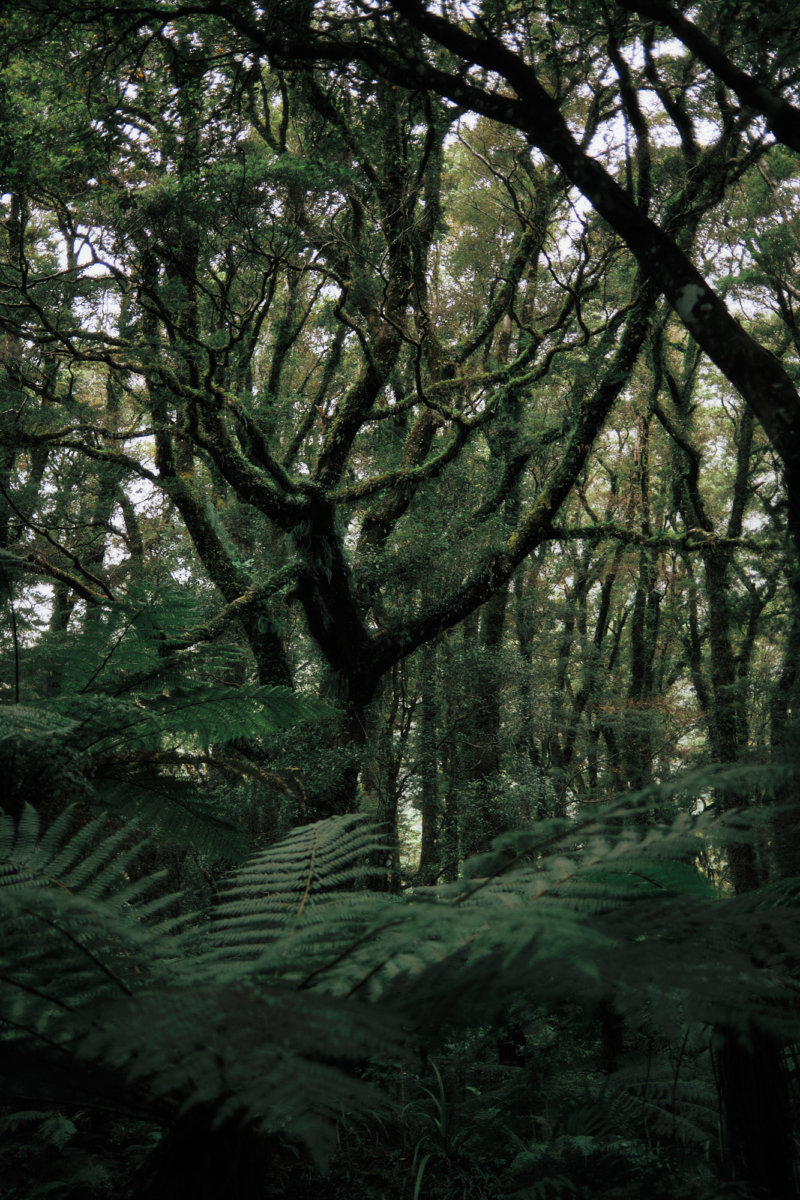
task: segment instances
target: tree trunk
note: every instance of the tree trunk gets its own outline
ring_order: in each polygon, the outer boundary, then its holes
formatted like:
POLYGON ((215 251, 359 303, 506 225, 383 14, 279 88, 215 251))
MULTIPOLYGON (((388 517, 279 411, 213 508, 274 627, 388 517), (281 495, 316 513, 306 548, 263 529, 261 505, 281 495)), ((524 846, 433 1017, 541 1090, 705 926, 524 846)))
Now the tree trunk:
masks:
POLYGON ((718 1028, 713 1053, 724 1126, 724 1149, 727 1172, 731 1180, 747 1182, 754 1195, 769 1200, 793 1200, 798 1195, 794 1178, 794 1127, 789 1083, 781 1046, 765 1032, 752 1027, 747 1034, 727 1028, 718 1028))
POLYGON ((438 790, 438 758, 436 742, 436 643, 428 643, 420 652, 420 682, 419 729, 417 767, 420 784, 421 841, 420 846, 419 877, 421 884, 434 884, 440 875, 439 838, 440 806, 438 790))
POLYGON ((500 751, 500 674, 499 659, 507 606, 508 590, 504 589, 492 594, 483 609, 480 630, 475 629, 475 623, 465 623, 465 635, 471 627, 474 647, 472 676, 469 680, 468 718, 463 731, 464 783, 468 785, 467 795, 472 801, 460 816, 462 858, 466 858, 487 849, 493 839, 508 828, 499 793, 500 751))

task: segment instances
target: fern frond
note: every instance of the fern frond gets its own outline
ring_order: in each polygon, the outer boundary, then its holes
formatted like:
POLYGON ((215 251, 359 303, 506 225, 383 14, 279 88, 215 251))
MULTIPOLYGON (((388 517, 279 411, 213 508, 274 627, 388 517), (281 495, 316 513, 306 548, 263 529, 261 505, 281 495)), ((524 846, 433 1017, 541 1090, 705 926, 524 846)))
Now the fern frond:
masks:
POLYGON ((42 741, 54 736, 62 739, 74 729, 76 722, 68 717, 45 708, 32 705, 15 703, 2 705, 0 713, 2 713, 3 729, 0 735, 0 745, 18 742, 27 735, 40 746, 42 741))
POLYGON ((118 780, 111 772, 104 779, 103 797, 108 813, 148 831, 155 840, 235 863, 245 858, 251 843, 247 831, 227 817, 224 804, 215 789, 202 790, 193 780, 163 775, 144 767, 122 774, 118 780))
POLYGON ((204 619, 209 603, 192 590, 162 582, 156 592, 151 585, 129 583, 125 599, 107 606, 100 621, 85 623, 75 632, 62 633, 56 638, 46 636, 29 650, 29 674, 35 675, 41 670, 58 679, 61 691, 68 695, 92 695, 101 690, 111 694, 125 689, 128 679, 151 675, 154 667, 168 666, 159 662, 165 640, 184 635, 204 619))
MULTIPOLYGON (((190 687, 176 686, 161 693, 111 697, 98 695, 83 697, 81 704, 83 715, 80 721, 73 722, 72 738, 96 754, 108 754, 119 748, 154 749, 164 745, 194 743, 203 749, 239 739, 250 739, 287 728, 300 721, 317 719, 330 711, 320 701, 300 695, 285 687, 248 685, 237 687, 213 684, 198 684, 190 687)), ((75 712, 75 697, 63 695, 48 704, 66 713, 75 712)))
POLYGON ((686 1077, 686 1067, 682 1074, 669 1064, 663 1063, 646 1063, 624 1067, 616 1073, 610 1083, 612 1108, 625 1122, 634 1121, 656 1136, 670 1140, 676 1139, 689 1144, 704 1145, 714 1138, 719 1120, 717 1091, 712 1077, 686 1077))
POLYGON ((133 882, 126 873, 142 850, 142 838, 133 836, 131 830, 123 827, 103 836, 106 821, 102 815, 73 830, 74 810, 66 808, 39 839, 39 818, 35 809, 26 804, 17 824, 5 814, 0 821, 0 889, 43 887, 55 886, 69 893, 81 893, 97 900, 113 897, 117 907, 133 904, 161 878, 159 874, 133 882))
POLYGON ((240 979, 243 972, 272 986, 276 980, 302 988, 313 986, 339 996, 348 994, 390 949, 379 940, 395 926, 408 930, 409 909, 395 896, 370 893, 363 885, 375 869, 368 863, 386 850, 370 819, 347 814, 293 830, 283 841, 256 855, 230 876, 199 935, 187 930, 187 953, 208 979, 240 979))
POLYGON ((400 1052, 399 1028, 393 1017, 370 1006, 339 1002, 330 997, 273 989, 265 991, 241 983, 155 991, 94 1010, 95 1028, 79 1043, 78 1054, 89 1061, 103 1061, 132 1080, 145 1081, 154 1094, 175 1100, 184 1114, 211 1105, 217 1126, 233 1118, 304 1142, 322 1168, 333 1147, 334 1121, 345 1111, 369 1111, 382 1102, 377 1092, 342 1067, 381 1054, 400 1052))
POLYGON ((252 857, 247 865, 234 872, 221 895, 232 899, 238 895, 274 896, 278 905, 297 906, 299 914, 306 900, 360 885, 369 869, 367 863, 369 856, 377 852, 386 852, 386 846, 378 836, 373 822, 368 818, 351 813, 294 829, 275 845, 252 857))
POLYGON ((298 721, 316 719, 328 711, 322 703, 278 686, 241 686, 208 685, 172 690, 167 696, 157 697, 148 709, 144 720, 133 733, 131 740, 134 745, 154 745, 172 737, 178 738, 184 745, 187 739, 194 739, 204 749, 215 743, 222 744, 239 739, 257 738, 267 733, 289 728, 298 721))
MULTIPOLYGON (((72 1087, 105 1072, 141 1096, 143 1087, 157 1101, 164 1098, 184 1112, 210 1109, 220 1125, 233 1119, 304 1142, 322 1166, 333 1145, 334 1122, 343 1110, 373 1111, 380 1099, 353 1071, 351 1065, 383 1052, 396 1056, 401 1048, 396 1018, 387 1010, 278 986, 245 961, 233 963, 226 975, 212 959, 185 957, 192 938, 170 932, 171 923, 150 924, 161 903, 132 905, 142 886, 127 883, 119 890, 110 887, 114 867, 125 874, 129 853, 116 834, 103 837, 100 820, 71 835, 65 818, 37 842, 35 814, 25 814, 21 835, 6 823, 1 851, 14 868, 15 885, 0 889, 0 1026, 16 1072, 28 1052, 32 1062, 57 1049, 74 1061, 72 1087)), ((278 852, 281 903, 291 896, 299 920, 333 893, 325 876, 326 863, 333 864, 332 878, 351 883, 358 878, 358 857, 375 843, 363 822, 345 817, 329 831, 311 827, 278 852)), ((199 935, 218 932, 198 913, 199 935)), ((261 855, 257 879, 270 874, 261 855)), ((263 899, 272 919, 274 895, 263 899)))

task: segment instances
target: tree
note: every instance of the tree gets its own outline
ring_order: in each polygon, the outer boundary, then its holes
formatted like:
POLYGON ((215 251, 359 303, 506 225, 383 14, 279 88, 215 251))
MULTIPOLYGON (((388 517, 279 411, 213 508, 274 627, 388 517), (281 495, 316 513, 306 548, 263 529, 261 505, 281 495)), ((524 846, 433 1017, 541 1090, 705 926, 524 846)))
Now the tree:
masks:
MULTIPOLYGON (((375 83, 359 69, 286 75, 243 58, 221 21, 211 17, 190 35, 177 26, 144 25, 116 43, 114 76, 94 80, 77 25, 68 86, 85 90, 71 117, 91 174, 75 186, 73 160, 32 167, 24 155, 30 128, 18 121, 8 141, 9 170, 26 193, 27 208, 4 279, 8 334, 54 349, 55 375, 41 380, 32 361, 20 368, 21 393, 37 400, 17 418, 8 441, 32 454, 83 456, 104 471, 131 518, 134 489, 156 487, 189 534, 194 554, 225 605, 215 619, 236 621, 247 639, 261 683, 289 683, 293 670, 281 628, 281 597, 298 607, 328 674, 325 692, 343 704, 345 739, 363 743, 366 707, 391 666, 504 590, 516 567, 541 543, 636 362, 655 297, 646 287, 629 300, 630 282, 620 274, 621 297, 600 291, 599 282, 616 249, 587 222, 576 252, 553 269, 546 228, 564 191, 530 162, 518 137, 491 140, 481 129, 464 149, 507 233, 477 270, 492 302, 453 325, 441 306, 450 271, 463 274, 464 243, 480 229, 472 216, 442 241, 444 141, 458 111, 426 95, 405 97, 391 84, 375 83), (577 382, 558 372, 561 403, 543 429, 529 399, 556 379, 554 364, 581 345, 587 349, 587 369, 577 382), (65 231, 73 247, 71 263, 39 269, 40 220, 65 231), (443 514, 441 572, 419 591, 420 550, 427 559, 435 543, 436 513, 443 514), (541 487, 522 501, 521 480, 542 451, 549 465, 541 487), (53 273, 81 293, 53 309, 53 273), (473 499, 462 514, 446 504, 467 482, 473 499), (95 386, 111 398, 97 409, 95 386)), ((43 556, 27 544, 18 567, 56 576, 72 555, 87 604, 114 594, 72 545, 43 556)), ((319 813, 347 809, 355 801, 352 769, 319 800, 319 813)), ((466 200, 463 182, 452 193, 454 214, 466 200)), ((28 117, 53 136, 48 112, 28 117)), ((24 94, 12 56, 6 79, 24 94)))
MULTIPOLYGON (((584 4, 555 22, 533 4, 519 10, 493 4, 453 19, 428 10, 416 0, 397 0, 385 10, 369 11, 364 22, 358 4, 348 11, 310 8, 301 21, 288 12, 268 30, 253 13, 222 3, 213 8, 248 45, 284 64, 362 62, 380 77, 402 87, 412 78, 415 87, 448 98, 453 104, 515 128, 563 172, 630 248, 644 274, 665 296, 698 344, 751 406, 781 458, 790 505, 790 526, 797 540, 800 521, 794 482, 798 460, 798 397, 792 378, 766 348, 731 317, 718 293, 698 269, 682 237, 687 205, 695 206, 705 188, 718 192, 743 168, 734 166, 737 153, 745 162, 763 154, 768 144, 760 120, 766 115, 772 135, 796 150, 800 109, 791 102, 795 46, 784 36, 774 52, 755 53, 759 79, 735 64, 733 8, 709 23, 715 34, 710 37, 668 4, 624 5, 625 9, 644 16, 643 23, 584 4), (654 146, 641 92, 653 87, 682 145, 687 174, 670 201, 658 212, 649 186, 654 146), (624 185, 588 151, 592 141, 614 87, 604 82, 607 64, 617 73, 618 104, 634 137, 624 185), (676 97, 656 64, 654 21, 664 24, 680 37, 693 57, 683 59, 684 74, 676 97), (709 98, 719 134, 714 153, 700 151, 695 123, 685 101, 691 85, 700 83, 709 98), (579 80, 593 89, 594 97, 576 135, 570 129, 571 106, 579 80), (619 49, 625 39, 641 43, 645 65, 637 78, 619 49), (604 41, 605 54, 583 53, 593 38, 604 41), (741 101, 737 111, 728 101, 726 87, 741 101)), ((180 16, 180 4, 169 13, 180 16)))

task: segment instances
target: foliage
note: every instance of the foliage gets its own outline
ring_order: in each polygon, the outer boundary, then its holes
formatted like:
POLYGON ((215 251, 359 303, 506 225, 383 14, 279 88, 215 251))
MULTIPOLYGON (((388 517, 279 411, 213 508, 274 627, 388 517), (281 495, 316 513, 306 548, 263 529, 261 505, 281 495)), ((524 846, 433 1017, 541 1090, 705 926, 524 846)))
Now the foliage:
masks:
MULTIPOLYGON (((660 1043, 713 1022, 735 1028, 745 1038, 756 1028, 786 1045, 798 1038, 794 990, 800 956, 795 908, 756 895, 738 900, 697 888, 686 855, 711 835, 717 844, 732 832, 703 819, 637 835, 620 808, 577 825, 561 821, 525 837, 506 835, 489 859, 475 860, 462 882, 399 899, 362 888, 376 844, 371 826, 357 817, 336 818, 300 829, 250 859, 224 882, 209 910, 175 915, 175 897, 158 895, 158 876, 136 874, 131 865, 147 844, 127 828, 104 834, 102 819, 76 829, 69 810, 41 833, 34 810, 26 808, 19 824, 6 817, 2 827, 2 1014, 8 1087, 59 1112, 88 1095, 167 1124, 227 1129, 237 1127, 302 1142, 321 1167, 335 1145, 334 1122, 341 1113, 372 1112, 379 1100, 358 1067, 370 1060, 395 1061, 410 1033, 427 1040, 505 1012, 513 995, 557 1013, 565 1003, 589 1010, 608 1003, 660 1043)), ((527 1144, 507 1166, 521 1187, 530 1169, 575 1183, 577 1163, 612 1177, 621 1154, 633 1171, 640 1151, 613 1130, 628 1118, 658 1141, 705 1142, 712 1134, 713 1087, 652 1066, 613 1077, 609 1118, 566 1116, 546 1144, 527 1144)), ((468 1154, 478 1132, 456 1124, 443 1074, 435 1067, 435 1086, 416 1102, 418 1185, 439 1158, 451 1166, 468 1154)))
MULTIPOLYGON (((358 0, 275 4, 23 0, 0 8, 0 726, 3 1071, 11 1082, 4 1132, 44 1163, 40 1194, 158 1196, 433 1197, 796 1194, 797 716, 800 706, 800 336, 798 332, 798 43, 790 5, 646 0, 366 6, 358 0)), ((2 1151, 13 1195, 36 1190, 21 1152, 2 1151)))
MULTIPOLYGON (((55 645, 47 641, 22 652, 23 669, 32 703, 4 704, 0 751, 4 780, 4 803, 8 812, 18 812, 26 802, 55 812, 70 797, 96 807, 98 792, 109 811, 154 827, 160 839, 213 856, 239 857, 247 846, 247 834, 225 782, 259 775, 263 785, 278 778, 251 763, 235 750, 330 713, 324 704, 280 686, 220 682, 220 672, 234 673, 241 663, 236 649, 218 641, 204 649, 170 649, 186 626, 188 605, 169 593, 158 604, 131 595, 128 602, 55 645)), ((196 620, 197 603, 188 608, 196 620)))

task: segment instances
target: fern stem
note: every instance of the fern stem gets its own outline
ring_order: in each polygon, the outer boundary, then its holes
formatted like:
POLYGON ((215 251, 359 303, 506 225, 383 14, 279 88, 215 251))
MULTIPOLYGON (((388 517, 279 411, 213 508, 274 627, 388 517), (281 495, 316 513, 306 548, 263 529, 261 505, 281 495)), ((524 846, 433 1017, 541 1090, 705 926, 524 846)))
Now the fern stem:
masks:
POLYGON ((293 935, 297 923, 302 913, 308 898, 313 877, 315 857, 317 847, 316 844, 311 848, 308 871, 306 878, 304 891, 298 908, 294 920, 291 933, 293 935))
POLYGON ((359 982, 353 985, 346 994, 346 998, 349 999, 358 991, 385 966, 392 961, 391 956, 376 964, 359 982))
POLYGON ((112 641, 110 648, 107 653, 103 657, 95 670, 90 676, 78 694, 82 695, 87 693, 99 676, 105 669, 109 662, 120 646, 127 634, 135 625, 136 620, 143 610, 135 613, 121 631, 116 641, 112 641))
POLYGON ((369 942, 376 934, 381 933, 399 923, 396 921, 392 921, 372 929, 349 945, 338 955, 314 970, 298 984, 298 990, 308 988, 315 979, 337 966, 347 958, 350 953, 369 942))
MULTIPOLYGON (((69 1012, 73 1011, 70 1005, 56 997, 48 994, 32 985, 21 982, 3 972, 0 972, 0 982, 6 983, 16 990, 26 993, 69 1012)), ((9 1020, 4 1017, 3 1021, 9 1020)))

